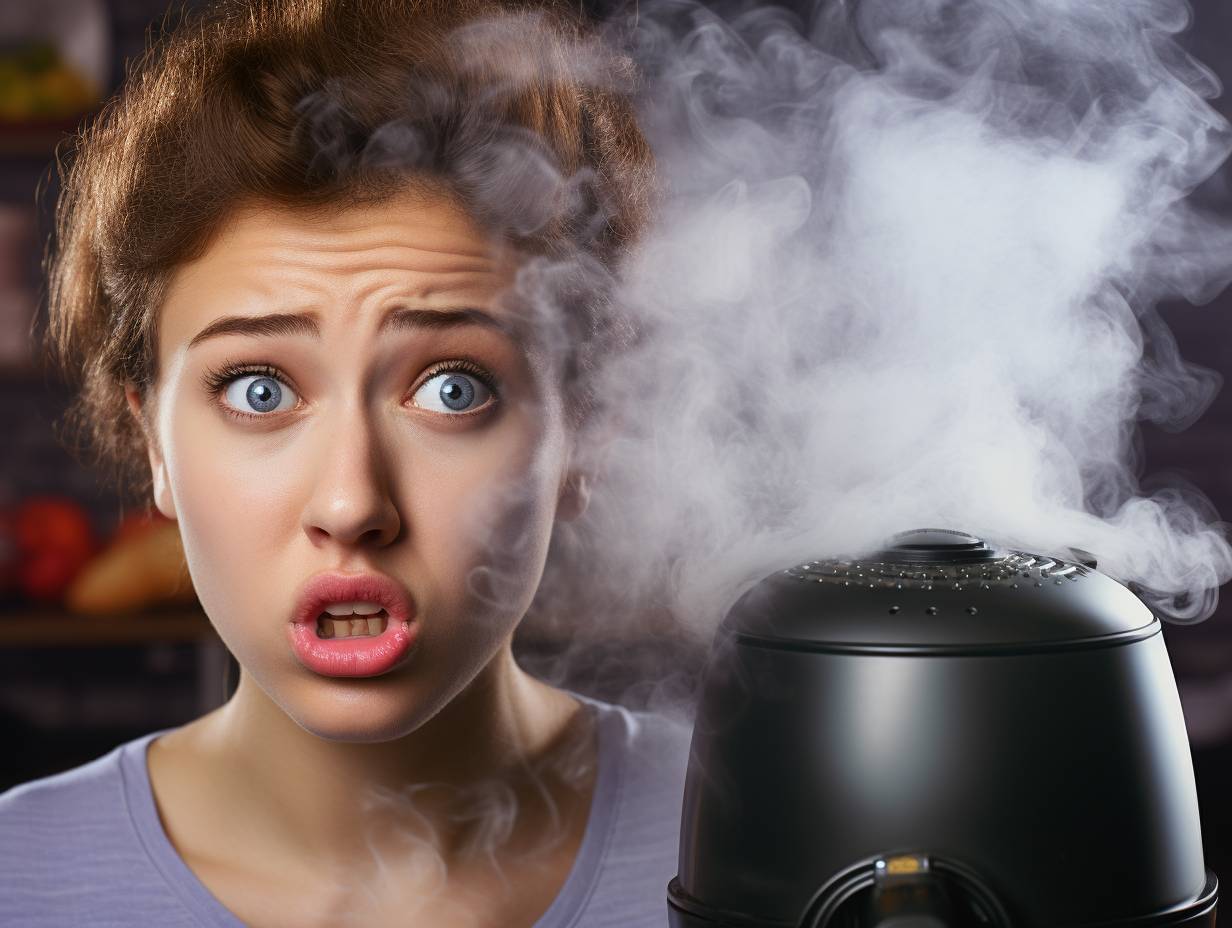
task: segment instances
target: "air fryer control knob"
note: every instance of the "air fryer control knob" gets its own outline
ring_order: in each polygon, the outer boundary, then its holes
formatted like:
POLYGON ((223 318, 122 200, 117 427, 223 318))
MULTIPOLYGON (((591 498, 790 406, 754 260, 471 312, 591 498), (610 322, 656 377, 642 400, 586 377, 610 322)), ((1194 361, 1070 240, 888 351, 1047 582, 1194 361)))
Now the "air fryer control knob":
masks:
POLYGON ((980 562, 994 559, 997 553, 981 539, 962 532, 944 529, 919 529, 900 533, 891 538, 893 545, 877 556, 881 560, 894 563, 935 564, 980 562))

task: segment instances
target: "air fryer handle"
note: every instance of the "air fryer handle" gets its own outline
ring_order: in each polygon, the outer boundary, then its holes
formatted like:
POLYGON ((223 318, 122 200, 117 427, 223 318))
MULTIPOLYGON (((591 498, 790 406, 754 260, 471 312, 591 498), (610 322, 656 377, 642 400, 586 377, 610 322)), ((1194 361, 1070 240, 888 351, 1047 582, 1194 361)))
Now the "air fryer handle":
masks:
POLYGON ((867 928, 880 928, 891 925, 895 928, 957 928, 954 906, 943 882, 929 871, 909 876, 900 876, 877 884, 870 895, 863 925, 867 928))

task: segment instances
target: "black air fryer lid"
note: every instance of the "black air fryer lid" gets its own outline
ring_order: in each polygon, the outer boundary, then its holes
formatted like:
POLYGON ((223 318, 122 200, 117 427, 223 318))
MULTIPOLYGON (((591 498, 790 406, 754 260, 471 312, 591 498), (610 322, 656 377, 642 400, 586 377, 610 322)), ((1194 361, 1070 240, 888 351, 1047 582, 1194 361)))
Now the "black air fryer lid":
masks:
POLYGON ((1159 630, 1159 623, 1147 607, 1124 586, 1085 563, 995 547, 967 533, 943 529, 920 529, 895 535, 884 550, 867 558, 812 561, 772 574, 744 595, 729 614, 724 627, 751 641, 806 650, 849 650, 891 653, 991 651, 1095 646, 1144 637, 1159 630))

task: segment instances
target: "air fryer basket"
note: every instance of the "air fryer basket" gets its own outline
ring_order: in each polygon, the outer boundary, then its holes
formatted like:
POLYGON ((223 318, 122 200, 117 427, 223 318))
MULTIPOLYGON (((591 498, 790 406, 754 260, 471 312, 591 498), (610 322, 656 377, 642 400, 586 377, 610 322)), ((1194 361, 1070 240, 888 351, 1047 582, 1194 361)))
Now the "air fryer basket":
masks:
POLYGON ((812 562, 775 573, 749 591, 728 614, 716 637, 698 705, 683 809, 679 870, 668 892, 672 928, 935 928, 1056 928, 1214 926, 1218 880, 1205 869, 1192 764, 1180 704, 1158 621, 1133 593, 1087 563, 997 549, 962 533, 928 530, 900 535, 897 545, 870 559, 812 562))

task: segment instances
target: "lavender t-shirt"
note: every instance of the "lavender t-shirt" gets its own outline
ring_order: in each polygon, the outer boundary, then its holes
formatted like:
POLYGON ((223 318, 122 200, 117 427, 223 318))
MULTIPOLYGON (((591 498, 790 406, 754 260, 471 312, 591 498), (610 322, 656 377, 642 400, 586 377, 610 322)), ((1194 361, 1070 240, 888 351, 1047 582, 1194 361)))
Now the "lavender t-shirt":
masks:
MULTIPOLYGON (((80 767, 13 787, 0 795, 0 925, 29 928, 157 926, 161 928, 243 928, 243 923, 214 897, 178 854, 161 825, 148 776, 145 748, 166 729, 139 737, 80 767)), ((557 897, 536 923, 534 928, 664 928, 667 924, 666 888, 677 869, 678 839, 690 729, 674 721, 574 694, 599 712, 598 770, 589 818, 577 857, 557 897)))

